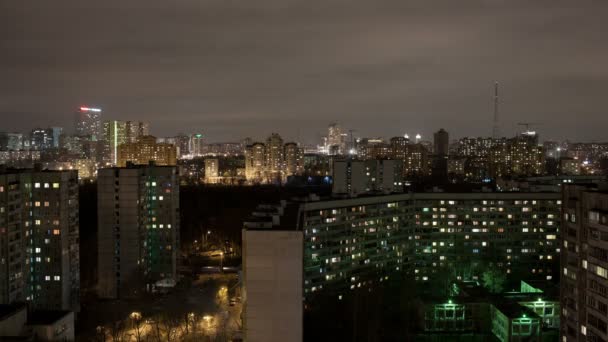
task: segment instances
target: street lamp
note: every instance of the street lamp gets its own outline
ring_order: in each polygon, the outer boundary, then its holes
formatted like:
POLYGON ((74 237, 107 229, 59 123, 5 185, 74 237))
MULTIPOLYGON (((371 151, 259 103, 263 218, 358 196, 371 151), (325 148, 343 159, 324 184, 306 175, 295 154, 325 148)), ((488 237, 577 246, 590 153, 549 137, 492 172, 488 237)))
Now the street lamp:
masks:
POLYGON ((128 316, 132 319, 135 320, 140 320, 142 316, 140 312, 135 311, 133 312, 128 316))

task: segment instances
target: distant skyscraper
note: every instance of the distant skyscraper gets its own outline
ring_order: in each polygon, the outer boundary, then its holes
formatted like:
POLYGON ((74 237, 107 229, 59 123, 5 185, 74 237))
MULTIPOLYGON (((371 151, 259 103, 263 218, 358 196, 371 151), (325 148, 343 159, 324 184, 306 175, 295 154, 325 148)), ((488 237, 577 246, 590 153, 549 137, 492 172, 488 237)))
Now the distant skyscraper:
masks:
POLYGON ((121 298, 128 297, 147 288, 151 289, 160 282, 165 285, 174 285, 177 280, 177 266, 179 255, 179 183, 176 167, 169 167, 144 165, 121 168, 99 169, 98 176, 98 293, 101 298, 121 298))
POLYGON ((293 142, 285 143, 284 151, 285 161, 285 177, 292 175, 302 175, 304 167, 303 162, 303 148, 299 147, 297 143, 293 142))
POLYGON ((443 183, 448 181, 448 164, 449 142, 449 133, 442 128, 440 130, 434 133, 434 157, 432 163, 432 174, 433 178, 436 183, 443 183))
POLYGON ((342 155, 346 153, 346 134, 343 133, 341 127, 336 123, 332 123, 328 128, 327 144, 327 148, 328 154, 333 155, 342 155))
POLYGON ((136 142, 139 137, 150 135, 149 129, 149 125, 147 122, 135 121, 126 121, 126 132, 128 142, 136 142))
POLYGON ((219 176, 219 160, 216 158, 206 158, 204 162, 205 164, 205 182, 208 183, 216 183, 217 179, 219 176))
POLYGON ((178 154, 181 159, 182 157, 190 154, 190 149, 189 147, 190 143, 190 139, 187 135, 181 134, 179 134, 179 135, 175 137, 176 143, 177 149, 178 147, 178 154))
POLYGON ((29 302, 35 309, 52 310, 67 310, 78 311, 80 294, 78 199, 78 180, 76 171, 42 171, 28 169, 24 170, 0 170, 0 224, 3 236, 0 240, 0 257, 3 261, 0 265, 0 303, 29 302))
POLYGON ((101 114, 102 110, 98 108, 84 107, 80 107, 78 111, 75 114, 75 134, 81 136, 88 137, 90 140, 95 141, 101 140, 102 130, 101 114))
POLYGON ((190 137, 189 149, 190 155, 195 156, 202 156, 203 154, 204 141, 204 137, 202 133, 197 133, 195 134, 191 134, 190 137))
POLYGON ((63 133, 63 128, 61 127, 51 127, 47 129, 47 131, 48 137, 50 141, 49 148, 55 148, 55 149, 60 147, 60 143, 61 137, 63 133))
POLYGON ((16 151, 24 149, 23 133, 0 132, 0 151, 16 151))
POLYGON ((49 148, 51 143, 51 138, 50 138, 46 129, 37 128, 31 131, 30 138, 30 147, 32 150, 36 150, 40 151, 45 150, 49 148))
POLYGON ((113 165, 117 165, 118 161, 118 147, 126 143, 133 143, 137 142, 139 138, 149 134, 149 126, 146 122, 128 121, 106 121, 103 125, 103 139, 105 144, 104 149, 105 159, 113 165))
POLYGON ((177 149, 175 145, 164 143, 157 143, 155 137, 151 136, 142 136, 134 143, 126 143, 119 146, 118 149, 117 166, 126 167, 128 162, 139 165, 143 165, 148 164, 151 160, 160 166, 169 166, 176 165, 177 161, 177 149))
POLYGON ((127 139, 127 133, 126 122, 122 121, 106 121, 103 125, 103 132, 104 130, 103 138, 105 146, 104 147, 104 160, 112 164, 113 165, 117 165, 118 161, 118 147, 128 142, 127 139))
POLYGON ((247 146, 245 152, 245 167, 246 179, 251 182, 257 183, 262 182, 264 178, 265 168, 265 144, 258 142, 252 144, 247 146))
POLYGON ((282 179, 284 168, 284 151, 283 140, 278 133, 272 133, 270 137, 266 139, 265 163, 267 174, 267 178, 269 182, 281 181, 282 179))
POLYGON ((449 133, 442 128, 440 130, 435 133, 434 134, 434 154, 438 156, 447 156, 449 151, 449 133))

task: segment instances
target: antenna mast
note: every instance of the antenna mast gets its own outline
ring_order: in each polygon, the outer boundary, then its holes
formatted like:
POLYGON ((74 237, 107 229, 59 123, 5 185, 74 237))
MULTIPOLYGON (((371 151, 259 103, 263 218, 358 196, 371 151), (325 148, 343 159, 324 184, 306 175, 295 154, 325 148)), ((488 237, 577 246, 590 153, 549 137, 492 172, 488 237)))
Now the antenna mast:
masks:
POLYGON ((493 127, 492 136, 494 139, 498 139, 500 135, 499 129, 498 116, 499 95, 498 90, 498 82, 496 81, 494 85, 494 106, 493 127))

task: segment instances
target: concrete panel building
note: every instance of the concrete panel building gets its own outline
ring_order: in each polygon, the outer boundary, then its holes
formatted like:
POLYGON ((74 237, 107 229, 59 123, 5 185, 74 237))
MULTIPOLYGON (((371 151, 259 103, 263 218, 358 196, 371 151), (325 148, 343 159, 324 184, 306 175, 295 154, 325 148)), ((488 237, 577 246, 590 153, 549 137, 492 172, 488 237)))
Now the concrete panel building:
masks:
POLYGON ((243 280, 244 286, 243 297, 247 304, 247 308, 244 312, 245 332, 248 342, 289 342, 302 340, 303 315, 302 306, 303 290, 301 285, 303 281, 303 271, 301 264, 303 253, 303 235, 301 231, 255 231, 243 230, 243 280))
POLYGON ((479 281, 482 271, 492 268, 498 269, 513 277, 530 279, 551 280, 557 276, 559 265, 559 232, 561 197, 560 193, 409 193, 342 199, 327 199, 311 198, 284 202, 274 207, 263 206, 244 224, 243 243, 249 251, 244 251, 243 257, 246 315, 245 332, 268 337, 278 333, 277 327, 256 319, 267 316, 280 322, 285 321, 284 314, 275 314, 267 307, 258 305, 263 298, 269 302, 280 299, 291 307, 298 297, 301 301, 298 307, 303 310, 304 303, 318 294, 334 296, 338 299, 356 289, 372 287, 396 274, 406 274, 421 283, 431 282, 448 274, 455 279, 479 281), (281 281, 283 275, 275 271, 286 261, 296 268, 289 272, 302 272, 303 282, 294 283, 281 281), (279 241, 293 235, 293 253, 287 256, 272 252, 273 248, 283 248, 287 243, 279 241), (259 294, 250 307, 251 290, 259 294), (301 235, 301 248, 294 245, 301 235), (255 279, 248 282, 249 273, 255 279), (281 293, 290 295, 282 298, 281 293))
POLYGON ((34 309, 79 311, 79 235, 78 202, 78 177, 76 171, 56 171, 24 169, 19 170, 9 169, 0 171, 0 257, 2 261, 0 265, 0 303, 7 304, 20 301, 29 302, 34 309))
POLYGON ((179 240, 179 182, 176 167, 147 165, 143 166, 130 166, 123 168, 100 169, 98 173, 98 296, 105 298, 118 298, 132 296, 145 289, 152 289, 158 282, 173 283, 177 281, 177 268, 179 240))
POLYGON ((561 237, 562 246, 561 259, 561 304, 562 308, 561 319, 561 337, 563 342, 578 341, 608 341, 608 191, 602 189, 598 186, 588 186, 566 185, 563 190, 562 228, 561 237))

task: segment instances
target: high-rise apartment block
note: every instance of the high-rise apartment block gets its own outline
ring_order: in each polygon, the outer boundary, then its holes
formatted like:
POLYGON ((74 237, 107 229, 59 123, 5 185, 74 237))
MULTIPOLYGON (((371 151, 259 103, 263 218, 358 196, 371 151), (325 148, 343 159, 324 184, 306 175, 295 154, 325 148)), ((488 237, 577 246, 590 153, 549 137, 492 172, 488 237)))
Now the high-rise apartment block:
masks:
POLYGON ((404 273, 421 283, 436 281, 447 275, 456 279, 467 280, 481 279, 481 272, 493 268, 518 279, 553 279, 559 267, 559 221, 561 196, 557 193, 410 193, 379 196, 366 196, 348 199, 291 201, 272 208, 265 207, 253 216, 257 219, 244 223, 243 242, 244 288, 245 312, 244 316, 245 332, 270 337, 277 334, 285 340, 299 340, 297 334, 302 327, 291 328, 294 334, 287 336, 279 327, 291 325, 290 317, 300 317, 305 301, 319 293, 335 295, 337 299, 355 289, 369 287, 397 273, 404 273), (261 303, 282 303, 281 310, 270 310, 261 303), (293 283, 288 279, 303 279, 293 283), (287 271, 291 276, 284 280, 287 271))
POLYGON ((0 257, 2 261, 0 265, 0 303, 5 304, 22 301, 29 302, 34 308, 46 310, 79 310, 80 280, 79 257, 78 177, 76 171, 48 171, 25 169, 19 170, 7 169, 0 171, 0 257))
POLYGON ((545 151, 542 145, 538 144, 538 135, 534 132, 524 132, 513 138, 509 139, 501 138, 497 139, 489 138, 466 138, 460 139, 457 149, 458 157, 466 157, 465 168, 465 173, 467 180, 480 181, 486 178, 500 178, 516 176, 530 176, 543 175, 545 168, 545 151))
POLYGON ((202 156, 204 152, 204 135, 200 133, 190 134, 189 147, 189 154, 194 157, 198 156, 202 156))
POLYGON ((343 132, 341 127, 336 123, 332 123, 328 128, 327 145, 326 149, 328 154, 333 155, 343 155, 347 153, 346 134, 343 132))
POLYGON ((390 193, 403 191, 403 178, 402 163, 397 160, 368 160, 364 161, 358 160, 337 160, 333 162, 333 183, 332 192, 335 194, 344 194, 350 196, 355 196, 366 193, 390 193))
POLYGON ((207 158, 204 160, 205 170, 205 183, 217 183, 219 179, 219 160, 216 158, 207 158))
POLYGON ((304 164, 303 149, 293 142, 283 143, 283 139, 278 134, 274 133, 263 143, 257 142, 246 146, 245 151, 245 173, 247 181, 254 183, 278 183, 285 182, 288 176, 302 174, 304 170, 304 164))
POLYGON ((576 341, 608 341, 608 192, 597 186, 566 185, 563 189, 562 196, 563 207, 562 211, 561 252, 561 314, 561 341, 567 342, 576 341))
POLYGON ((129 167, 100 169, 98 175, 98 284, 99 296, 103 298, 118 298, 132 296, 145 289, 152 290, 155 286, 174 285, 177 280, 177 264, 179 256, 179 180, 175 167, 149 165, 143 166, 130 165, 129 167))
POLYGON ((126 143, 119 146, 118 151, 117 165, 120 167, 125 167, 129 161, 134 164, 143 165, 152 162, 161 166, 169 166, 176 165, 177 161, 177 149, 174 145, 166 143, 157 143, 155 137, 151 136, 142 136, 134 143, 126 143))

